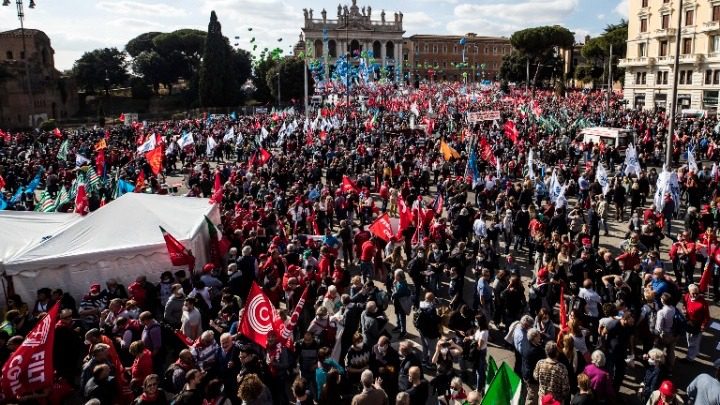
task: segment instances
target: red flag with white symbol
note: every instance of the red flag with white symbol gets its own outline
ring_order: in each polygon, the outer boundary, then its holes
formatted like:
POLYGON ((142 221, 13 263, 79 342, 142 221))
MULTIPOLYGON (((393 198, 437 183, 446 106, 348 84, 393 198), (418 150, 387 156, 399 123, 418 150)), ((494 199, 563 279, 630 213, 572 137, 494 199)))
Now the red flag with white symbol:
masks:
POLYGON ((269 298, 265 295, 257 284, 253 282, 241 315, 239 330, 242 334, 262 347, 266 347, 267 343, 267 334, 271 331, 280 332, 284 326, 282 321, 278 315, 276 310, 269 298))
POLYGON ((390 223, 390 219, 387 213, 385 213, 376 220, 369 228, 370 232, 374 235, 388 242, 393 238, 393 234, 392 227, 390 223))

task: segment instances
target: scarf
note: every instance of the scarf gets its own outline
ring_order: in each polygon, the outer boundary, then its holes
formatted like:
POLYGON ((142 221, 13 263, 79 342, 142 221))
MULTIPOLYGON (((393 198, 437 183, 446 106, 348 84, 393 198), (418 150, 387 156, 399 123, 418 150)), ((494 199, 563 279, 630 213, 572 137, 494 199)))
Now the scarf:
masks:
POLYGON ((156 401, 158 397, 157 392, 155 394, 151 395, 145 392, 144 391, 141 395, 141 401, 148 402, 152 402, 156 401))

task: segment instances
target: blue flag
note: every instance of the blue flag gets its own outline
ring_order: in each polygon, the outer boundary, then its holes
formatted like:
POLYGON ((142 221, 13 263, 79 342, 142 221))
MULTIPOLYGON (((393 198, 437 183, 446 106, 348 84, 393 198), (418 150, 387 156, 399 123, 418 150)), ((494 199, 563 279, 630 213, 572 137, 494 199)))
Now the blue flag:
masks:
POLYGON ((4 197, 0 193, 0 211, 4 210, 6 209, 8 205, 4 197))
POLYGON ((469 161, 468 159, 468 164, 472 173, 472 177, 473 187, 479 182, 480 175, 479 174, 477 166, 477 157, 475 148, 473 147, 470 154, 469 161))
POLYGON ((19 202, 21 198, 23 193, 33 193, 40 183, 42 174, 44 170, 41 166, 37 173, 35 176, 30 182, 27 186, 23 186, 19 187, 15 194, 13 196, 10 201, 11 204, 15 204, 19 202))
POLYGON ((117 192, 117 197, 124 195, 126 193, 133 192, 135 189, 135 185, 131 183, 121 179, 119 179, 117 184, 118 194, 117 192))
POLYGON ((231 111, 230 118, 233 120, 237 120, 237 114, 234 110, 232 113, 231 111))

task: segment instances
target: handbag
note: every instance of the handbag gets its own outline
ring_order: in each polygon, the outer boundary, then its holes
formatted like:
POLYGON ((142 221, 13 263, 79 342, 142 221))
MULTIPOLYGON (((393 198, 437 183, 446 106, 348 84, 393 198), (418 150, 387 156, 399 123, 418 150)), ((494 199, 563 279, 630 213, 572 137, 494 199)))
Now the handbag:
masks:
POLYGON ((411 298, 408 294, 408 296, 403 296, 398 299, 400 306, 402 310, 406 315, 410 313, 412 308, 413 303, 411 298))

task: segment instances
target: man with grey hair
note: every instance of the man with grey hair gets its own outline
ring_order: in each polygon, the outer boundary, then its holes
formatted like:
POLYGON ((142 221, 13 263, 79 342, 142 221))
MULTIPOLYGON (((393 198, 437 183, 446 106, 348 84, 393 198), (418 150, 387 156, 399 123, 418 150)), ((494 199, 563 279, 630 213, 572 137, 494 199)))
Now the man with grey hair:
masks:
POLYGON ((547 393, 552 393, 555 399, 561 403, 566 399, 569 399, 570 387, 569 382, 568 371, 564 365, 558 362, 558 358, 559 350, 555 342, 550 341, 546 343, 545 348, 546 358, 539 361, 535 367, 533 374, 538 383, 538 395, 541 399, 547 393))
POLYGON ((388 397, 384 390, 381 387, 382 380, 379 378, 374 381, 374 377, 372 371, 368 370, 364 370, 361 375, 360 380, 363 388, 362 392, 354 396, 351 403, 353 405, 388 405, 389 401, 388 397))
POLYGON ((522 353, 522 372, 521 376, 527 388, 526 401, 526 405, 536 405, 538 401, 538 393, 539 387, 534 375, 534 371, 539 361, 545 357, 545 351, 542 345, 542 334, 538 329, 530 328, 527 332, 527 343, 524 345, 522 353))
POLYGON ((533 318, 528 315, 524 315, 520 320, 514 322, 510 325, 508 333, 505 338, 507 342, 513 345, 515 357, 515 363, 514 370, 516 374, 521 375, 522 371, 522 355, 524 346, 527 344, 527 331, 533 326, 534 322, 533 318))

